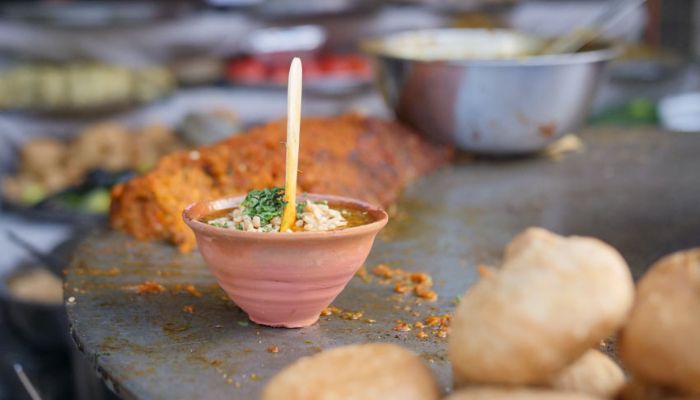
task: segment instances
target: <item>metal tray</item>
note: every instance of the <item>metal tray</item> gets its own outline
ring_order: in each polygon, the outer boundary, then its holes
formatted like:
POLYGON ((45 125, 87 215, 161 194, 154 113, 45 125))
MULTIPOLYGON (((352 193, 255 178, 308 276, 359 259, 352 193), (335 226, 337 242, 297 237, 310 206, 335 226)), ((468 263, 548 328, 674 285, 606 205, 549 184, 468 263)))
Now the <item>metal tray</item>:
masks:
POLYGON ((440 297, 437 302, 417 305, 409 296, 397 299, 390 286, 381 285, 376 277, 369 283, 356 276, 333 303, 340 309, 364 312, 358 321, 324 316, 317 324, 305 329, 274 329, 255 325, 220 291, 198 253, 181 255, 170 245, 140 242, 117 232, 99 232, 83 242, 68 271, 66 296, 72 337, 100 374, 124 398, 218 399, 257 398, 268 379, 295 359, 342 344, 368 342, 394 342, 417 352, 436 374, 444 391, 451 388, 451 371, 446 352, 446 339, 431 336, 421 341, 414 332, 392 331, 397 319, 411 322, 427 315, 453 312, 456 299, 476 280, 478 264, 498 265, 503 247, 518 231, 537 224, 563 234, 591 235, 607 241, 620 250, 638 278, 647 266, 665 253, 700 244, 700 157, 700 136, 666 133, 653 130, 594 130, 581 135, 586 147, 583 152, 566 154, 563 158, 472 159, 463 156, 453 165, 423 179, 408 188, 397 205, 395 216, 380 236, 366 264, 369 270, 380 261, 411 271, 430 272, 440 297), (146 280, 158 281, 170 289, 163 294, 137 295, 132 287, 146 280), (197 298, 185 292, 171 293, 177 284, 193 284, 202 294, 197 298), (194 305, 194 315, 182 311, 185 305, 194 305), (278 346, 279 353, 268 353, 268 346, 278 346))

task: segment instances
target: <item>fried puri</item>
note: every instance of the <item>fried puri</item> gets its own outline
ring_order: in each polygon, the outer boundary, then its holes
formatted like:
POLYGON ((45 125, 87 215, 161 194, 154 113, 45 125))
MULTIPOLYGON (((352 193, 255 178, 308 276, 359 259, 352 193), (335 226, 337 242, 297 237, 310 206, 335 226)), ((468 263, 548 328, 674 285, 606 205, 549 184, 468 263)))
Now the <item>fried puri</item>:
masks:
POLYGON ((639 282, 637 289, 637 297, 629 322, 623 330, 620 342, 620 354, 624 364, 637 378, 663 386, 668 386, 689 394, 700 396, 700 247, 692 250, 672 254, 655 263, 639 282))
POLYGON ((621 327, 626 320, 633 303, 634 285, 627 264, 615 249, 599 240, 585 237, 563 237, 539 228, 530 228, 516 237, 508 247, 502 268, 483 277, 463 296, 454 316, 449 343, 449 354, 457 380, 477 384, 498 384, 515 385, 546 384, 562 370, 621 327))
POLYGON ((546 390, 547 389, 518 388, 498 388, 476 387, 459 390, 449 396, 444 400, 595 400, 600 398, 581 393, 546 390))
POLYGON ((618 394, 625 385, 625 375, 621 368, 608 356, 597 350, 588 350, 583 356, 560 372, 548 383, 553 389, 570 392, 584 393, 605 398, 612 398, 618 394))
POLYGON ((262 394, 262 400, 316 400, 320 399, 369 400, 428 400, 440 398, 439 390, 433 374, 414 353, 393 344, 375 344, 352 345, 331 349, 310 357, 301 358, 271 379, 262 394))

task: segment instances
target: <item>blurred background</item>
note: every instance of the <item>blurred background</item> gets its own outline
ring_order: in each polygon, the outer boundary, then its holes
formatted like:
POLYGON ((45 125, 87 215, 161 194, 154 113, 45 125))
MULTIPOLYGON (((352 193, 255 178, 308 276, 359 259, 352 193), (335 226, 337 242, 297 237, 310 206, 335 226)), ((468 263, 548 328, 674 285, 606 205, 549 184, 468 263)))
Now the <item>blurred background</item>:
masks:
MULTIPOLYGON (((301 56, 304 63, 304 115, 334 115, 352 111, 392 118, 373 83, 373 63, 358 50, 358 42, 368 37, 410 29, 448 27, 491 28, 505 27, 544 36, 558 36, 583 21, 594 19, 606 5, 606 0, 315 0, 29 1, 0 2, 0 239, 0 302, 0 400, 29 398, 13 366, 20 365, 45 399, 95 399, 112 397, 73 351, 63 317, 61 280, 55 275, 33 267, 39 264, 60 270, 70 253, 71 239, 105 223, 111 185, 152 167, 161 155, 178 149, 208 144, 256 124, 285 116, 287 72, 291 56, 301 56)), ((657 113, 658 102, 665 97, 700 89, 700 0, 648 0, 646 4, 606 30, 605 35, 621 47, 595 100, 588 125, 664 126, 657 113)))

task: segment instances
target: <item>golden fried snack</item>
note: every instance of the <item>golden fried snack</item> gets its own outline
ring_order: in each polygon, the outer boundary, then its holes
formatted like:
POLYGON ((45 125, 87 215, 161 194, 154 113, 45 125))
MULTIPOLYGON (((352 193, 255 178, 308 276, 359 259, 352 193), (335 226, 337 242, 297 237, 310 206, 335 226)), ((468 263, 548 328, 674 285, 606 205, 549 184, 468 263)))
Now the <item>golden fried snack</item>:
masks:
POLYGON ((66 149, 64 144, 60 140, 46 137, 47 138, 40 138, 30 139, 22 148, 20 152, 20 169, 25 174, 38 179, 43 179, 44 176, 62 165, 66 156, 66 149))
POLYGON ((675 253, 663 258, 653 265, 638 283, 636 301, 629 321, 622 333, 620 341, 620 354, 624 364, 637 378, 664 386, 669 386, 686 393, 700 396, 700 248, 675 253))
POLYGON ((516 237, 506 251, 505 261, 501 269, 482 277, 462 298, 454 316, 449 343, 449 355, 459 380, 477 384, 505 384, 510 385, 545 384, 590 349, 620 328, 626 319, 632 306, 634 291, 633 281, 626 263, 617 251, 610 246, 596 239, 584 237, 563 237, 539 228, 530 228, 516 237))
POLYGON ((570 392, 584 393, 605 398, 612 398, 618 394, 625 384, 625 375, 621 368, 608 356, 597 350, 588 350, 583 356, 559 373, 548 383, 553 389, 570 392))
POLYGON ((132 159, 130 163, 138 169, 148 169, 155 165, 161 156, 177 150, 182 147, 178 140, 171 130, 167 126, 160 124, 151 124, 145 126, 137 132, 133 133, 133 144, 131 154, 132 159))
POLYGON ((301 358, 273 377, 264 390, 262 396, 262 400, 306 400, 329 399, 358 400, 431 400, 440 398, 438 386, 432 373, 415 354, 394 344, 372 343, 373 344, 352 345, 331 349, 310 357, 301 358))
POLYGON ((634 379, 625 385, 619 397, 619 400, 700 400, 700 396, 694 395, 683 395, 672 389, 666 388, 662 388, 653 384, 643 382, 637 379, 634 379))
POLYGON ((480 387, 474 387, 460 390, 453 393, 443 400, 595 400, 601 398, 581 393, 529 388, 512 388, 480 387))
POLYGON ((131 142, 132 138, 124 126, 113 122, 109 122, 92 125, 85 129, 70 146, 70 162, 83 170, 87 170, 95 168, 101 168, 113 171, 118 171, 128 169, 131 164, 131 142))
MULTIPOLYGON (((284 180, 286 121, 277 121, 254 129, 248 133, 234 136, 224 141, 192 151, 177 152, 162 158, 153 170, 124 184, 116 186, 112 193, 110 220, 113 227, 120 229, 142 240, 151 239, 166 240, 176 244, 182 252, 190 251, 195 245, 194 235, 181 218, 182 209, 192 202, 230 195, 240 195, 252 190, 282 185, 284 180)), ((333 194, 354 197, 371 203, 386 205, 395 200, 404 186, 419 177, 447 163, 453 154, 450 148, 428 143, 411 130, 396 123, 353 115, 339 117, 302 119, 298 182, 299 192, 333 194)))

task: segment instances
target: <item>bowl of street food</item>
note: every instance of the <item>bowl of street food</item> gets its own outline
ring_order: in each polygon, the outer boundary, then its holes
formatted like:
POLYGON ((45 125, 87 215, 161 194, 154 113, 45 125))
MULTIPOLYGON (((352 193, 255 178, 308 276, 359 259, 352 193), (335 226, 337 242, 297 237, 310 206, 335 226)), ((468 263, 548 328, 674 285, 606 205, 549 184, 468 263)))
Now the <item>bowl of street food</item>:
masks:
POLYGON ((377 233, 387 224, 388 214, 380 208, 358 200, 336 196, 307 194, 298 198, 296 222, 289 229, 281 229, 284 205, 284 191, 281 187, 252 191, 244 197, 233 197, 195 203, 185 209, 184 220, 195 234, 200 253, 221 286, 231 299, 248 314, 251 320, 262 325, 287 327, 291 328, 308 326, 316 322, 322 309, 328 306, 343 289, 368 256, 377 233))

